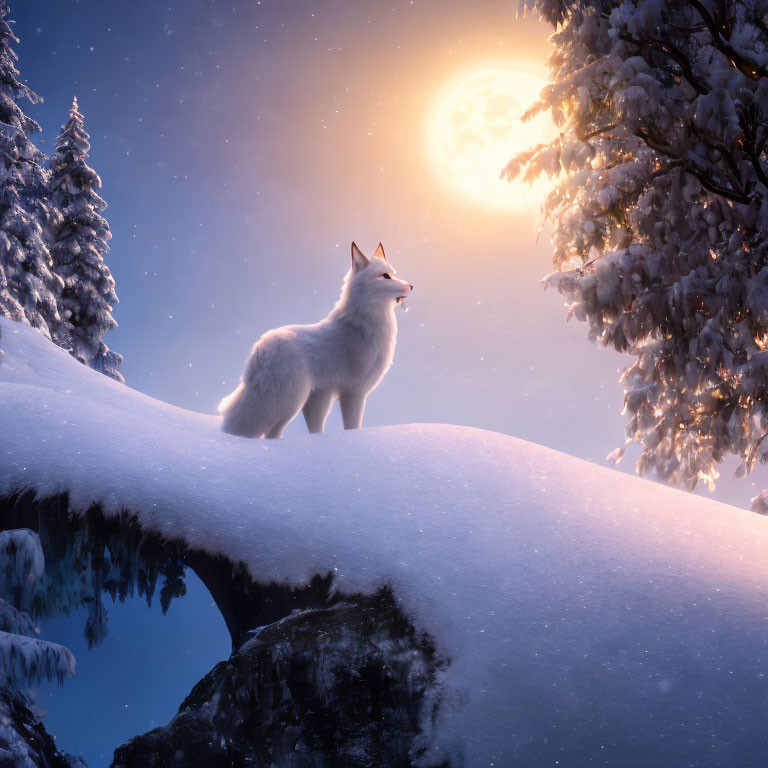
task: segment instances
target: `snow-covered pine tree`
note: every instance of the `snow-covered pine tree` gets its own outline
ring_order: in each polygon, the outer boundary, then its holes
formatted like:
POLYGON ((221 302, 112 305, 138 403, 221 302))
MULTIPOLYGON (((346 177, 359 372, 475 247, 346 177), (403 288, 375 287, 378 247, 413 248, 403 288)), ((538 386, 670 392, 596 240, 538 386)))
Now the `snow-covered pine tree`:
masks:
POLYGON ((44 237, 44 230, 51 216, 47 200, 45 171, 42 166, 44 157, 28 136, 41 130, 36 122, 24 114, 18 103, 23 98, 34 104, 40 101, 39 97, 20 81, 13 44, 18 43, 7 19, 9 9, 6 0, 0 0, 0 313, 15 320, 29 323, 50 337, 58 326, 60 319, 57 309, 56 295, 61 283, 53 272, 51 258, 44 237))
POLYGON ((661 478, 693 489, 699 479, 711 486, 718 475, 717 466, 729 452, 741 458, 739 474, 752 470, 768 431, 768 35, 765 4, 742 0, 723 2, 695 0, 597 0, 522 0, 522 9, 532 8, 555 26, 550 66, 552 83, 544 89, 533 111, 550 110, 562 133, 553 143, 536 147, 514 158, 503 172, 508 177, 547 174, 557 178, 544 210, 554 225, 554 273, 545 281, 567 297, 569 314, 589 324, 589 337, 635 357, 623 375, 628 442, 641 444, 637 472, 655 471, 661 478))
POLYGON ((33 610, 45 566, 44 556, 38 534, 28 529, 14 529, 0 532, 0 685, 30 683, 46 679, 57 679, 61 682, 74 673, 75 661, 70 651, 61 645, 37 639, 38 630, 28 612, 33 610))
POLYGON ((59 309, 62 319, 61 329, 55 338, 56 342, 85 364, 119 381, 124 381, 119 369, 123 357, 107 348, 103 340, 104 333, 118 326, 112 316, 112 309, 117 300, 114 280, 104 260, 111 234, 108 224, 100 214, 107 205, 96 191, 101 185, 100 177, 86 164, 91 144, 75 97, 67 122, 63 125, 55 145, 55 151, 49 162, 51 200, 58 216, 52 229, 51 248, 55 270, 64 283, 59 300, 59 309))

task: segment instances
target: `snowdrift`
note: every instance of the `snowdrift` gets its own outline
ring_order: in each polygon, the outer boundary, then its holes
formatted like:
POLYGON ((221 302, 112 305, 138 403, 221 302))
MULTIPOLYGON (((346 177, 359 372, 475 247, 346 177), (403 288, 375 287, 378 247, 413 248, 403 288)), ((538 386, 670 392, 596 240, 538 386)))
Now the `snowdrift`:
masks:
POLYGON ((40 497, 67 491, 77 510, 99 501, 108 515, 126 509, 136 512, 147 529, 247 564, 255 579, 304 583, 315 573, 333 572, 338 590, 370 592, 386 582, 418 629, 429 632, 450 661, 433 753, 462 754, 466 766, 640 765, 688 766, 759 765, 768 747, 768 519, 678 492, 499 434, 447 425, 412 425, 262 442, 221 434, 216 417, 191 413, 151 399, 82 366, 31 328, 0 319, 0 495, 33 488, 40 497))

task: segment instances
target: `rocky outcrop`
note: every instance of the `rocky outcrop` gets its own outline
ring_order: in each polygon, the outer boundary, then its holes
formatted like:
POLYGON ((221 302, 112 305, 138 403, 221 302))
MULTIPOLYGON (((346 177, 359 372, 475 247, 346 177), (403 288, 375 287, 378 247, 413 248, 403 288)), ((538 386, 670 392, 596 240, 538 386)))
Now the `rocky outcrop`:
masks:
MULTIPOLYGON (((316 768, 385 766, 399 768, 415 765, 431 743, 430 734, 440 701, 440 670, 448 663, 437 654, 431 638, 417 633, 386 588, 373 595, 345 595, 334 590, 332 574, 318 574, 304 586, 255 582, 244 565, 146 532, 130 512, 106 518, 97 504, 83 514, 70 515, 67 495, 38 499, 29 492, 0 500, 0 530, 26 529, 37 533, 45 554, 45 573, 37 584, 32 607, 42 617, 84 606, 89 611, 85 632, 90 645, 103 641, 107 633, 107 615, 101 599, 103 592, 118 600, 136 592, 150 601, 157 589, 164 612, 171 600, 185 595, 185 569, 193 569, 209 590, 231 633, 233 653, 198 682, 168 725, 136 737, 115 751, 114 768, 246 768, 316 768)), ((21 766, 63 768, 67 764, 32 762, 21 766)), ((36 720, 40 737, 48 738, 36 720)))
POLYGON ((417 635, 399 611, 390 593, 385 590, 372 597, 360 597, 325 608, 300 611, 255 631, 228 660, 219 664, 195 686, 170 724, 135 738, 116 750, 112 768, 197 768, 202 766, 311 768, 382 766, 408 768, 423 754, 438 702, 436 679, 443 664, 427 637, 417 635))
POLYGON ((0 768, 87 768, 84 761, 57 750, 53 739, 45 730, 38 716, 33 712, 24 696, 11 685, 0 686, 0 768))

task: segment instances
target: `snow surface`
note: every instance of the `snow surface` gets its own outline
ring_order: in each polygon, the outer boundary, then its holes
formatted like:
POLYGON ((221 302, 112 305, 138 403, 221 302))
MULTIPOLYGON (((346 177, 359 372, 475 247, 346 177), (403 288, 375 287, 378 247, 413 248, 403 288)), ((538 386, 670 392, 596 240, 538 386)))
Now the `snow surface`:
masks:
POLYGON ((452 661, 443 681, 450 694, 439 720, 436 741, 445 750, 464 753, 466 766, 685 766, 760 765, 768 747, 768 520, 751 513, 678 492, 500 434, 453 426, 420 424, 260 442, 221 434, 218 417, 195 414, 158 402, 84 367, 31 328, 0 319, 0 495, 32 487, 41 495, 67 491, 77 509, 99 500, 109 514, 125 508, 138 512, 146 528, 249 564, 254 579, 299 582, 332 569, 342 591, 371 590, 386 581, 418 627, 431 633, 452 661))

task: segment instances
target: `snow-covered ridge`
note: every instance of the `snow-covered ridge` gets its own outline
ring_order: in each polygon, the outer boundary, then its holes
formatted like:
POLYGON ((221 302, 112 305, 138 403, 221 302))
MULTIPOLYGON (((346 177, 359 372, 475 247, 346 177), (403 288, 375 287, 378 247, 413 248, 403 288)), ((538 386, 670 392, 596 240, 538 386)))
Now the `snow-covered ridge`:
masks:
POLYGON ((371 591, 386 581, 418 628, 430 632, 451 662, 444 684, 451 695, 442 712, 437 742, 443 749, 463 751, 467 765, 552 765, 567 754, 569 765, 752 765, 737 757, 767 750, 768 685, 763 661, 768 658, 768 519, 678 492, 499 434, 447 425, 413 425, 256 442, 221 434, 217 419, 165 405, 84 367, 31 328, 0 319, 0 496, 31 487, 41 496, 67 491, 77 509, 99 501, 108 515, 124 508, 136 512, 148 529, 248 564, 254 579, 303 582, 316 573, 334 572, 339 590, 371 591))

